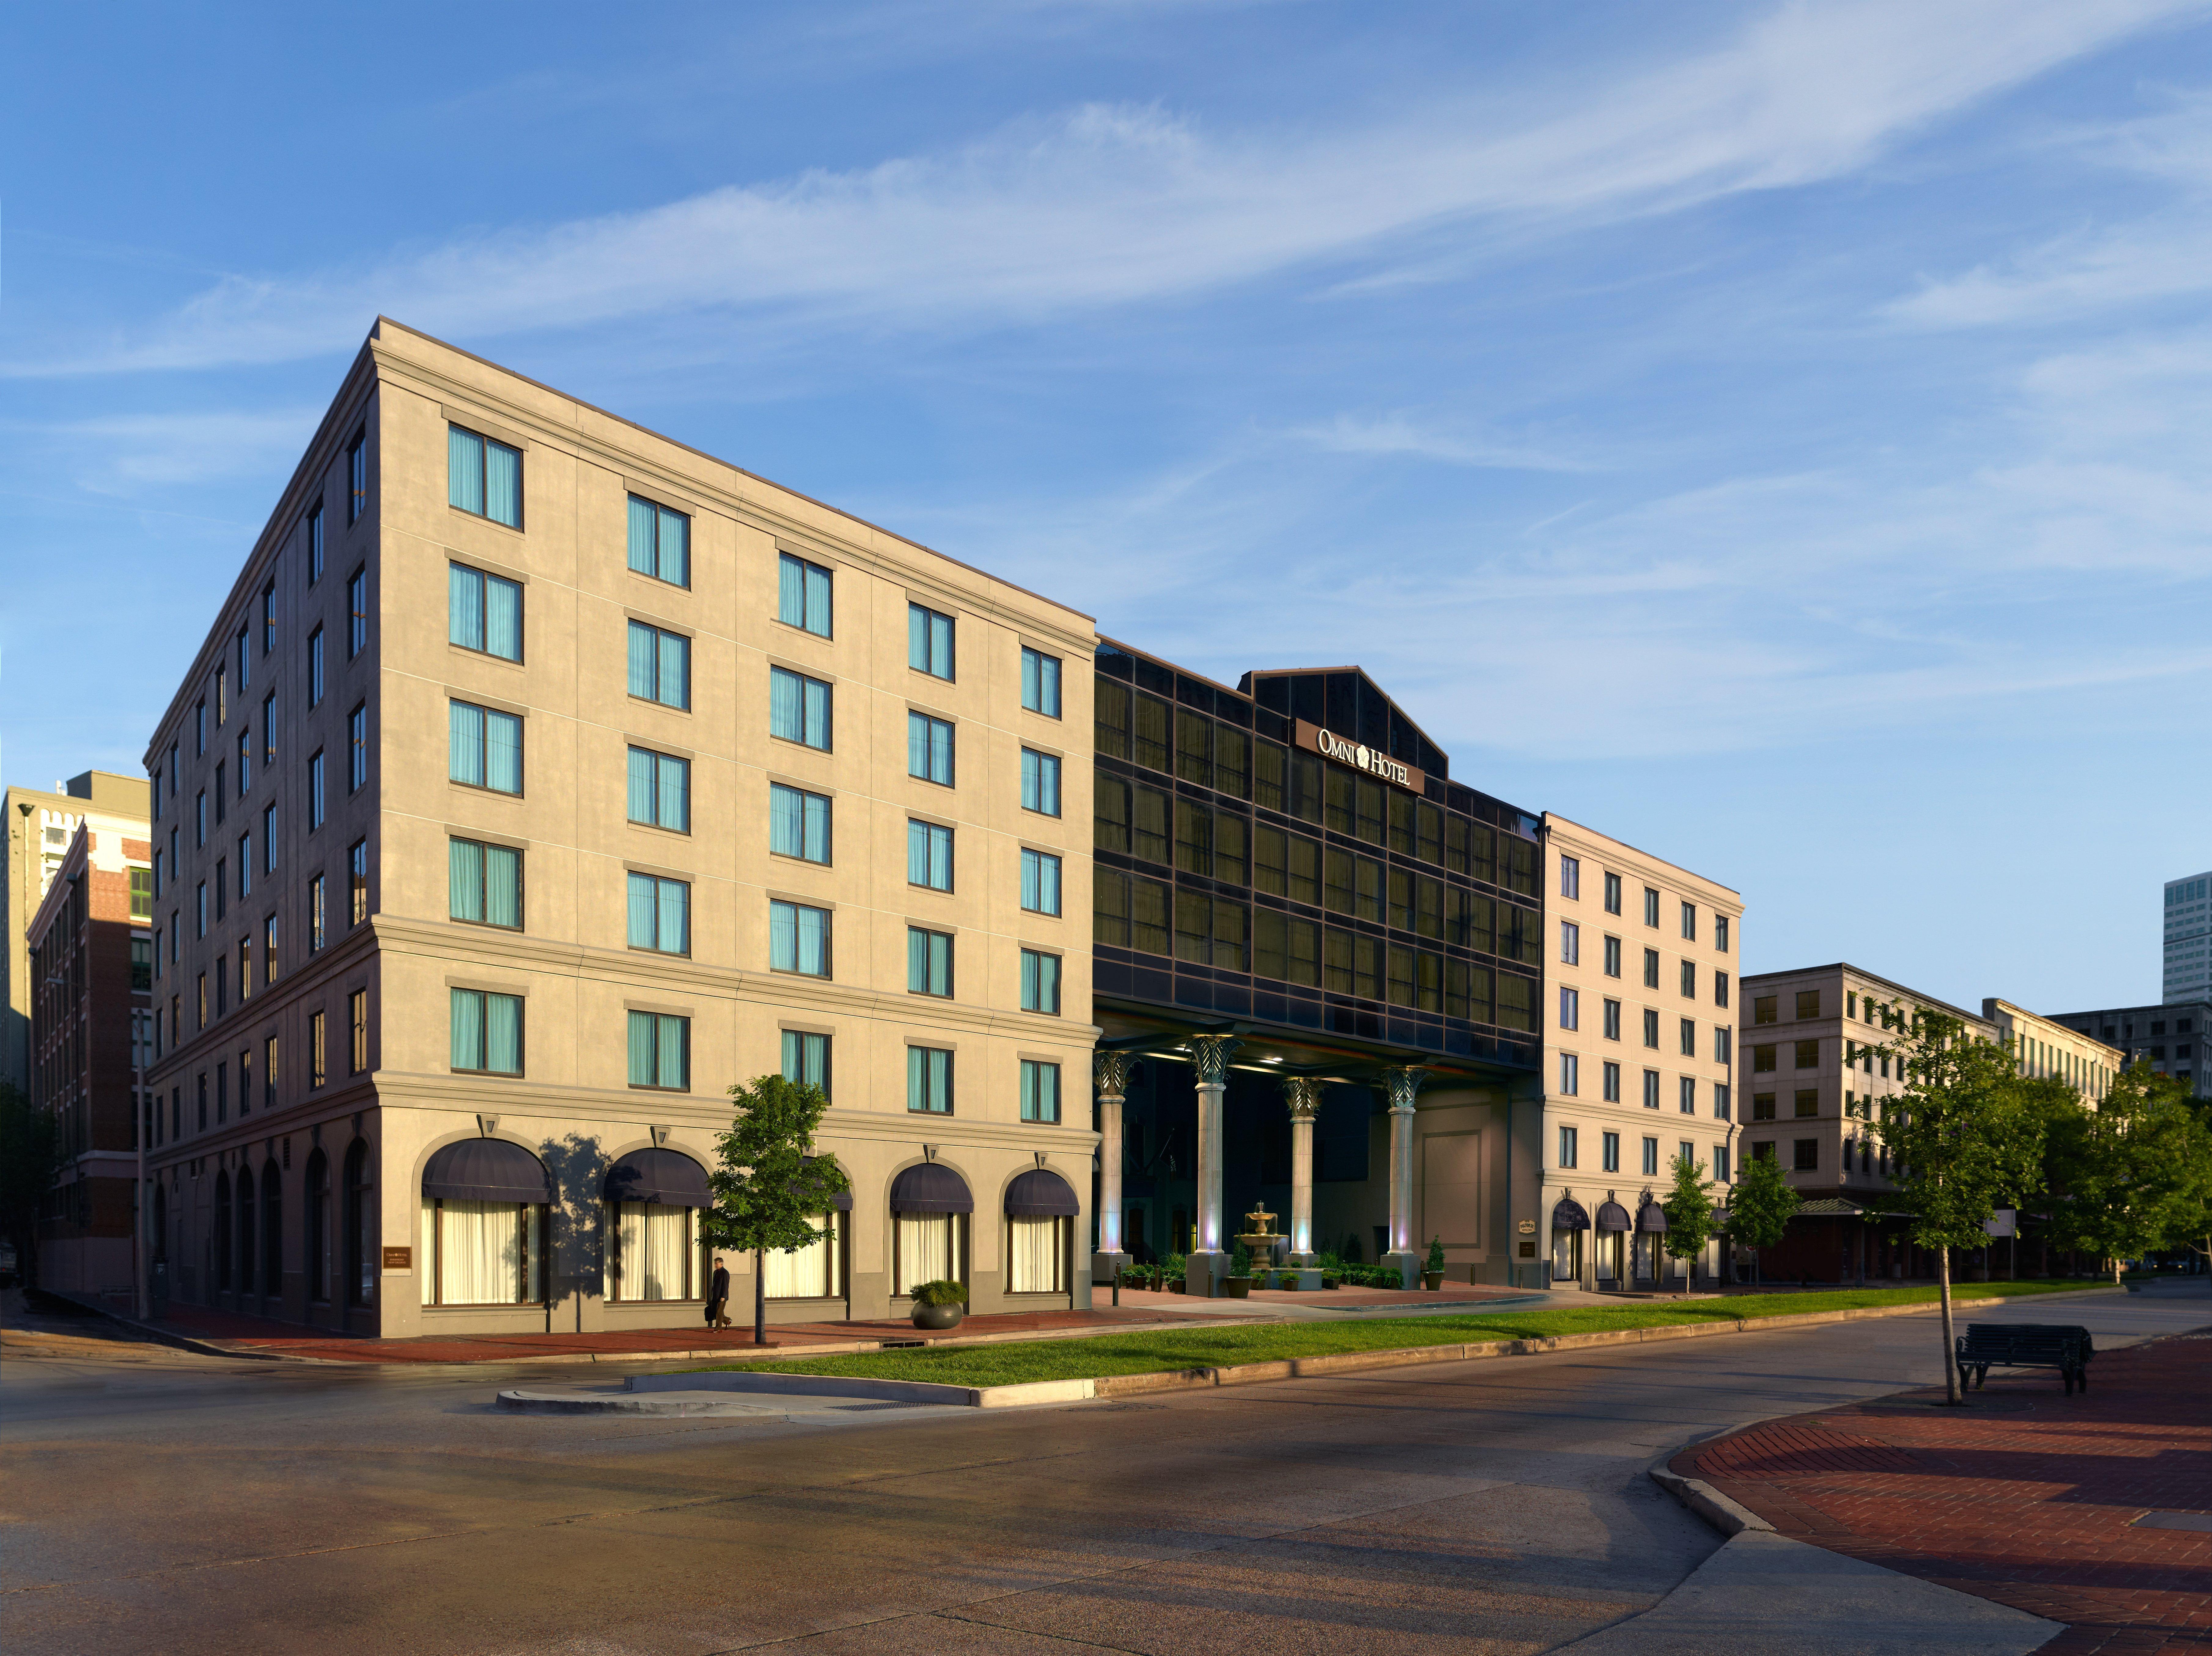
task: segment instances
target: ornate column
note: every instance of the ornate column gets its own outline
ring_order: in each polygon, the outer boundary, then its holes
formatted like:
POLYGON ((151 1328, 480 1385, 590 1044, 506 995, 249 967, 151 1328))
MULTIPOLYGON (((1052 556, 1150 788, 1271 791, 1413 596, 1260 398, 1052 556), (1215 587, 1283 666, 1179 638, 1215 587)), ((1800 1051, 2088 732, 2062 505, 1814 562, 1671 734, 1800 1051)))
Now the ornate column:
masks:
POLYGON ((1389 1247, 1380 1263, 1398 1267, 1407 1287, 1416 1286, 1422 1258, 1413 1234, 1413 1144, 1414 1099, 1426 1071, 1414 1066, 1397 1066, 1382 1071, 1389 1098, 1389 1247))
POLYGON ((1214 1296, 1218 1278, 1228 1274, 1229 1255, 1224 1246, 1226 1237, 1223 1210, 1223 1104, 1230 1057, 1241 1043, 1232 1036, 1193 1035, 1187 1041, 1197 1077, 1197 1163, 1195 1172, 1195 1235, 1186 1268, 1187 1292, 1214 1296))
POLYGON ((1092 1283, 1109 1283, 1116 1271, 1129 1263, 1122 1234, 1124 1216, 1121 1196, 1124 1157, 1123 1107, 1131 1059, 1126 1052, 1107 1052, 1096 1054, 1097 1122, 1101 1138, 1098 1226, 1099 1247, 1092 1259, 1092 1283))
POLYGON ((1284 1089, 1291 1124, 1291 1192, 1289 1231, 1290 1244, 1289 1264, 1309 1268, 1315 1264, 1312 1227, 1313 1134, 1315 1119, 1322 1094, 1321 1083, 1309 1078, 1294 1077, 1285 1079, 1284 1089))

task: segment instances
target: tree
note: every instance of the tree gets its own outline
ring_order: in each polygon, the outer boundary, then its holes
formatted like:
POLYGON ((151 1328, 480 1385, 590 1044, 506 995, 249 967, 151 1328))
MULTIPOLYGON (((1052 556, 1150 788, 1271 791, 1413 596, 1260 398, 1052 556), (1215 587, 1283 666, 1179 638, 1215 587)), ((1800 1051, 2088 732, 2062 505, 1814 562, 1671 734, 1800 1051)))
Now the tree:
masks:
POLYGON ((1774 1156, 1755 1156, 1741 1164, 1729 1204, 1729 1232, 1734 1240, 1759 1253, 1780 1242, 1802 1198, 1784 1177, 1774 1156))
POLYGON ((1679 1155, 1669 1162, 1674 1181, 1671 1191, 1662 1204, 1668 1227, 1661 1244, 1668 1256, 1686 1263, 1701 1254, 1714 1231, 1714 1208, 1705 1175, 1706 1164, 1679 1155))
POLYGON ((2212 1179, 2212 1154, 2203 1126, 2191 1110, 2185 1085, 2140 1062, 2119 1074, 2094 1111, 2083 1109, 2053 1121, 2047 1160, 2053 1191, 2051 1226, 2059 1242, 2111 1262, 2116 1283, 2125 1261, 2185 1240, 2198 1222, 2212 1179))
POLYGON ((1886 1026, 1900 1030, 1900 1039, 1874 1047, 1901 1063, 1907 1085, 1889 1101, 1881 1133, 1890 1153, 1895 1190, 1886 1206, 1905 1221, 1914 1241, 1937 1253, 1947 1400, 1955 1405, 1963 1402, 1956 1364, 1949 1250, 1987 1245, 1986 1223, 2002 1204, 2038 1188, 2045 1119, 2021 1083, 2015 1059, 2007 1046, 1971 1036, 1961 1019, 1917 1008, 1906 1022, 1900 1014, 1885 1013, 1886 1026))
POLYGON ((732 1126, 717 1139, 718 1168, 708 1175, 716 1205, 702 1213, 702 1234, 709 1246, 750 1252, 754 1257, 756 1344, 765 1344, 764 1260, 767 1251, 793 1252, 833 1235, 832 1228, 816 1222, 831 1211, 834 1196, 850 1189, 849 1179, 831 1156, 813 1156, 813 1135, 829 1103, 821 1089, 770 1073, 727 1089, 736 1106, 732 1126))
POLYGON ((27 1095, 11 1083, 0 1083, 0 1228, 15 1247, 19 1282, 34 1283, 40 1206, 52 1187, 63 1160, 55 1117, 50 1112, 34 1107, 27 1095))

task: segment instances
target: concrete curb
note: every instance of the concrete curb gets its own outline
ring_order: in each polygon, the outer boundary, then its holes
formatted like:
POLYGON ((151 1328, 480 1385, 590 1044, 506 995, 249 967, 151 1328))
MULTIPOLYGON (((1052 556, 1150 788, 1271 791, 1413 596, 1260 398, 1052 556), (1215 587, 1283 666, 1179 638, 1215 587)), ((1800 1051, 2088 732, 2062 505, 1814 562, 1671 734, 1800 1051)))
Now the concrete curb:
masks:
POLYGON ((1650 1469, 1649 1477, 1687 1508, 1696 1513, 1726 1538, 1748 1531, 1773 1531, 1773 1526, 1702 1480, 1683 1477, 1659 1465, 1650 1469))

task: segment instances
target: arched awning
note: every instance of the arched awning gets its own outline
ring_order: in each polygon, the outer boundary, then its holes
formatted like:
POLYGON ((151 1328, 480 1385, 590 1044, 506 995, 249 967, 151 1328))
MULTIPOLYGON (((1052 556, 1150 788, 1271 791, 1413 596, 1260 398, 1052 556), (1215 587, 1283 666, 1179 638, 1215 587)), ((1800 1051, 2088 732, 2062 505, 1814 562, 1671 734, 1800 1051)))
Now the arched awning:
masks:
POLYGON ((1595 1216, 1595 1229, 1601 1233, 1629 1231, 1632 1226, 1630 1216, 1626 1209, 1616 1202, 1609 1200, 1600 1205, 1595 1216))
POLYGON ((422 1177, 424 1198, 524 1204, 550 1204, 553 1198, 550 1177, 541 1160, 523 1147, 504 1140, 477 1138, 460 1141, 441 1149, 431 1157, 422 1177))
POLYGON ((604 1186, 604 1198, 610 1202, 647 1203, 667 1206, 703 1208, 714 1204, 704 1168, 690 1156, 671 1149, 654 1147, 634 1150, 617 1160, 607 1173, 604 1186))
POLYGON ((895 1214, 964 1214, 974 1212, 974 1201, 963 1180, 951 1169, 936 1163, 922 1163, 904 1169, 892 1183, 889 1206, 895 1214))
POLYGON ((1642 1234, 1666 1234, 1669 1228, 1663 1209, 1656 1201, 1645 1204, 1639 1211, 1636 1228, 1642 1234))
POLYGON ((1019 1174, 1009 1186, 1006 1198, 1006 1213, 1011 1217, 1075 1216, 1081 1210, 1074 1191, 1059 1174, 1045 1168, 1036 1168, 1019 1174))
POLYGON ((1552 1215, 1552 1228, 1555 1230, 1585 1231, 1590 1228, 1590 1221, 1585 1210, 1571 1198, 1563 1198, 1554 1206, 1552 1215))

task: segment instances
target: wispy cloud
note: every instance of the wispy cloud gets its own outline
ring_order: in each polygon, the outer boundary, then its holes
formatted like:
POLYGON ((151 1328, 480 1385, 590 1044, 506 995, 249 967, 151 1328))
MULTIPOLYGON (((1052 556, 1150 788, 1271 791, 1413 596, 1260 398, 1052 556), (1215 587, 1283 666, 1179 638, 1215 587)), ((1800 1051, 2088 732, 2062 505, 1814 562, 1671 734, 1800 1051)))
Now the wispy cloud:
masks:
POLYGON ((1473 468, 1549 471, 1578 471, 1595 469, 1592 462, 1564 455, 1538 446, 1471 434, 1442 425, 1425 423, 1403 412, 1369 418, 1341 414, 1328 423, 1298 428, 1292 435, 1319 448, 1341 453, 1375 457, 1401 456, 1473 468))
POLYGON ((1540 118, 1499 124, 1497 102, 1431 106, 1386 125, 1334 131, 1217 132, 1154 107, 1088 106, 1054 119, 1017 123, 955 151, 718 190, 651 209, 549 226, 489 228, 361 270, 227 278, 133 335, 9 365, 17 376, 269 362, 349 348, 380 310, 441 333, 475 339, 672 312, 755 317, 766 311, 846 330, 970 329, 1206 291, 1321 263, 1356 259, 1408 234, 1471 236, 1505 220, 1579 225, 1837 176, 1932 120, 2168 16, 2203 9, 2202 0, 1866 0, 1861 4, 1785 4, 1720 48, 1683 58, 1627 83, 1565 89, 1540 118))
POLYGON ((28 427, 17 425, 14 440, 25 446, 45 448, 72 472, 72 481, 92 494, 129 496, 153 488, 226 481, 287 462, 297 453, 321 416, 322 409, 305 406, 270 409, 209 409, 186 413, 116 416, 28 427))

